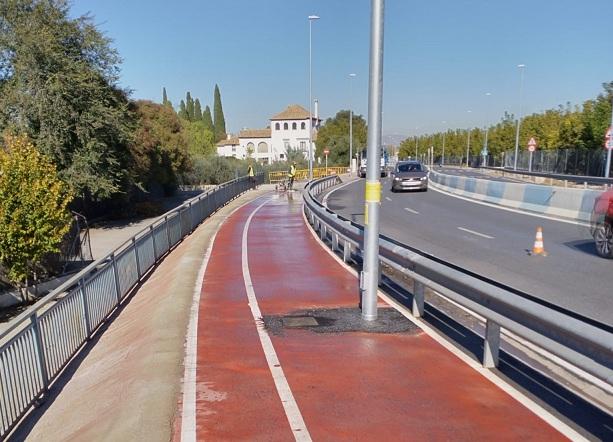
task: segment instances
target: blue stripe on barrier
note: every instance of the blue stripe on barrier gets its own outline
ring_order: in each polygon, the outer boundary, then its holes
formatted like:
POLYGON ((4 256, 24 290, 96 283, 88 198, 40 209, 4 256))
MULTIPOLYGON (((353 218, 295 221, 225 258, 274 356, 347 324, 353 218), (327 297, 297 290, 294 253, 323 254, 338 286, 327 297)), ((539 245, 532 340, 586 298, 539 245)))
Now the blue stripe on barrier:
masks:
POLYGON ((465 191, 472 193, 475 193, 476 185, 476 180, 472 179, 467 179, 465 182, 465 191))
POLYGON ((543 212, 550 204, 551 198, 553 194, 553 190, 551 187, 530 185, 526 185, 524 192, 523 202, 520 206, 520 208, 531 210, 535 210, 533 206, 538 206, 543 208, 543 212))
POLYGON ((491 198, 500 199, 502 199, 504 195, 504 191, 506 186, 506 183, 498 181, 490 181, 487 186, 487 196, 491 198))

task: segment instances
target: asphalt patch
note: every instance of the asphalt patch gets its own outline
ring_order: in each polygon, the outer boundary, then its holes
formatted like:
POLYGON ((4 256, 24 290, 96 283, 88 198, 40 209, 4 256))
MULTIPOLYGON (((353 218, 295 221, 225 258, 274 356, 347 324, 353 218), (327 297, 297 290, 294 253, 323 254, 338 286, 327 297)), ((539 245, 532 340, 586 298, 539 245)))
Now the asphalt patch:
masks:
POLYGON ((290 329, 298 329, 311 331, 315 333, 336 333, 359 332, 387 334, 415 333, 419 331, 418 327, 394 309, 386 308, 378 308, 378 318, 374 321, 366 321, 361 318, 361 310, 357 308, 313 309, 295 311, 285 315, 264 315, 262 321, 265 328, 269 333, 278 336, 284 335, 284 331, 290 329))

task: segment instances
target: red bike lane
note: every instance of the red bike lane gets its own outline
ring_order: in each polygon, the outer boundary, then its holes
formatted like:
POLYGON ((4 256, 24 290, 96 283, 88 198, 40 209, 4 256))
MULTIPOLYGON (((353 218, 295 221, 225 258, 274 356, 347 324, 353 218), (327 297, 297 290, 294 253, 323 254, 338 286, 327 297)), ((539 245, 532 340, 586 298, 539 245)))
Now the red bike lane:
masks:
POLYGON ((308 327, 271 327, 271 318, 280 318, 277 324, 306 311, 350 310, 357 305, 357 279, 325 251, 309 231, 303 219, 298 194, 291 200, 284 194, 254 201, 235 212, 218 232, 204 276, 198 313, 197 355, 195 409, 195 434, 182 434, 186 440, 423 440, 562 440, 564 436, 502 390, 420 330, 386 333, 355 331, 316 332, 308 327), (250 286, 242 260, 244 227, 250 222, 246 238, 250 286), (257 304, 266 321, 254 317, 253 303, 257 304), (289 422, 302 422, 305 428, 292 428, 289 422), (250 290, 258 301, 249 298, 250 290))

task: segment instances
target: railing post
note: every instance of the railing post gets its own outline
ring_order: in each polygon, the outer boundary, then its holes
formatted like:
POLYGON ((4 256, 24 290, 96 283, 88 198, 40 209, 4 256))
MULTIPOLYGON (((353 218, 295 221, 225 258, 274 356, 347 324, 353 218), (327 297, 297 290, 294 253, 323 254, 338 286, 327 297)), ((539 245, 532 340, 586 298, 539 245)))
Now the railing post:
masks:
POLYGON ((138 277, 139 281, 141 277, 142 276, 140 264, 140 259, 139 257, 137 245, 135 237, 133 237, 132 240, 133 247, 134 251, 138 277))
POLYGON ((338 250, 339 246, 339 235, 337 234, 333 234, 332 237, 332 251, 336 252, 338 250))
POLYGON ((327 231, 326 225, 321 223, 321 220, 320 222, 320 237, 322 241, 326 241, 327 231))
POLYGON ((49 383, 49 379, 46 365, 45 360, 46 362, 45 351, 41 331, 39 325, 37 313, 35 312, 30 316, 30 320, 32 325, 34 335, 35 345, 35 350, 37 363, 40 371, 44 389, 45 393, 48 389, 49 383))
POLYGON ((412 313, 414 317, 419 317, 423 316, 424 310, 424 298, 425 288, 424 284, 414 279, 413 284, 413 292, 412 309, 412 313))
POLYGON ((89 315, 89 308, 84 280, 82 277, 79 281, 79 287, 81 295, 81 301, 83 312, 84 320, 84 324, 86 329, 87 335, 87 339, 89 340, 91 336, 92 331, 91 326, 89 315))
POLYGON ((117 305, 119 305, 121 301, 121 290, 119 277, 117 265, 115 258, 115 254, 113 252, 111 255, 111 259, 114 276, 116 290, 117 300, 117 305))
POLYGON ((152 224, 149 229, 150 229, 150 233, 152 238, 153 246, 154 262, 156 262, 158 258, 157 255, 157 250, 155 236, 155 232, 152 224))
MULTIPOLYGON (((169 227, 168 216, 165 216, 164 220, 167 237, 168 247, 166 251, 170 250, 172 246, 171 241, 169 227)), ((179 218, 179 222, 182 230, 181 214, 179 209, 177 216, 179 218)))
POLYGON ((500 335, 500 325, 489 319, 487 319, 484 343, 483 366, 487 368, 497 367, 499 359, 500 335))

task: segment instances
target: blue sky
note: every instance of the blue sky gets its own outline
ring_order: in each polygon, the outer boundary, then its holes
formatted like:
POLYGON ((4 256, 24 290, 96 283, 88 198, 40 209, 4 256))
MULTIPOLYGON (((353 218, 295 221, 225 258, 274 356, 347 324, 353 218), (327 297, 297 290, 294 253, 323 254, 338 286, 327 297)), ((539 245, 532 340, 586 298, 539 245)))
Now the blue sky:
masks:
MULTIPOLYGON (((204 104, 212 105, 214 83, 220 86, 228 131, 235 132, 244 127, 265 127, 268 118, 294 102, 308 107, 308 14, 322 16, 313 26, 313 97, 320 100, 321 117, 327 118, 352 103, 356 113, 367 115, 370 0, 190 0, 173 2, 165 0, 75 0, 72 7, 73 16, 90 12, 99 28, 111 38, 123 59, 121 85, 133 89, 133 97, 161 101, 161 86, 165 86, 175 106, 188 90, 204 104), (350 94, 349 72, 357 74, 350 94)), ((505 111, 517 112, 519 105, 519 63, 526 64, 523 105, 524 113, 536 112, 569 102, 577 104, 600 93, 602 82, 613 81, 613 0, 387 0, 385 15, 383 134, 413 135, 453 127, 479 126, 497 121, 505 111)))

